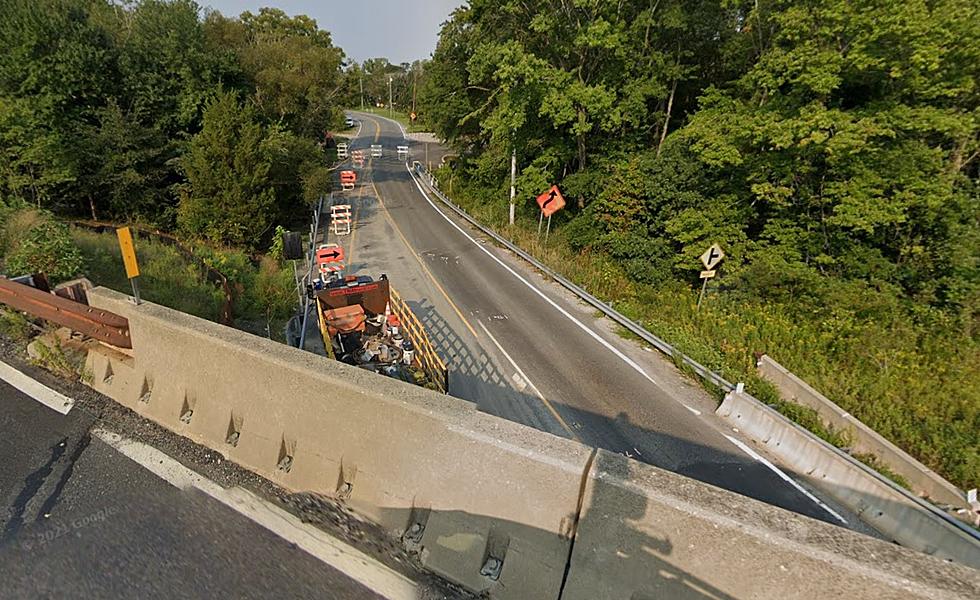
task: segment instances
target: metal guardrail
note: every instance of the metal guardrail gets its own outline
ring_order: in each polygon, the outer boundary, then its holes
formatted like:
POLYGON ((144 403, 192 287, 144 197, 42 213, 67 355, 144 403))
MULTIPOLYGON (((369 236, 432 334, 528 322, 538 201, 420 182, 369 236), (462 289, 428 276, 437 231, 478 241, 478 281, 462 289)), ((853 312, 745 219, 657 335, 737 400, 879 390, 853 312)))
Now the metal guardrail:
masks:
POLYGON ((0 304, 5 304, 17 310, 29 313, 43 319, 72 329, 99 341, 118 347, 128 349, 132 348, 128 320, 120 315, 71 300, 4 278, 0 278, 0 304))
MULTIPOLYGON (((226 276, 220 271, 195 254, 191 249, 175 236, 157 229, 148 228, 138 225, 127 225, 134 231, 136 235, 151 238, 158 242, 172 247, 189 262, 196 264, 202 269, 205 279, 210 283, 220 288, 223 295, 219 321, 223 325, 234 326, 234 313, 233 308, 234 294, 226 276)), ((103 234, 110 234, 115 236, 115 231, 123 225, 108 222, 81 220, 70 221, 72 226, 103 234)))
POLYGON ((609 317, 629 331, 664 353, 692 369, 697 375, 725 392, 733 391, 737 387, 717 373, 681 352, 676 348, 652 333, 585 290, 548 267, 528 253, 491 229, 483 225, 454 203, 431 183, 432 176, 417 160, 414 164, 414 170, 428 190, 458 215, 503 246, 526 261, 583 300, 609 317))
MULTIPOLYGON (((458 215, 503 246, 529 263, 583 300, 613 319, 617 323, 669 356, 685 364, 706 381, 727 392, 738 391, 746 395, 740 388, 681 352, 671 345, 548 267, 520 248, 491 229, 480 223, 452 201, 433 185, 432 176, 417 160, 414 164, 414 171, 428 190, 458 215)), ((824 444, 842 460, 852 463, 867 476, 883 483, 896 492, 901 494, 932 515, 976 538, 979 533, 922 499, 842 451, 818 438, 804 428, 779 415, 794 428, 824 444)), ((761 401, 754 400, 764 406, 761 401)))

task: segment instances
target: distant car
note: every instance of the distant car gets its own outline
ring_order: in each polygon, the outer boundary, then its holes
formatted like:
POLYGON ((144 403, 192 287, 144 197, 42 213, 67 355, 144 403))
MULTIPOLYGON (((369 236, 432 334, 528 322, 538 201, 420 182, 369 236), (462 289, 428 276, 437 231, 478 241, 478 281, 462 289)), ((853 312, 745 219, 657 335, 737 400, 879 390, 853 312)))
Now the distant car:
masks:
POLYGON ((350 128, 354 127, 355 123, 355 121, 352 117, 348 117, 345 119, 345 123, 346 127, 350 128))

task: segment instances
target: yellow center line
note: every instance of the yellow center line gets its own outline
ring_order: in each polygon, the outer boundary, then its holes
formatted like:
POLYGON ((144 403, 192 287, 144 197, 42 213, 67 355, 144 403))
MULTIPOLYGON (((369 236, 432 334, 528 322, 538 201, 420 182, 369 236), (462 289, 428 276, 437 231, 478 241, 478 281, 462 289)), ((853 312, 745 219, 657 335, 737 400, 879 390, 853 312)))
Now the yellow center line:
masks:
POLYGON ((371 184, 374 189, 377 199, 387 218, 392 224, 394 229, 409 251, 417 261, 422 269, 449 304, 475 338, 479 338, 479 335, 431 272, 425 263, 415 251, 386 207, 376 185, 372 182, 371 184))
MULTIPOLYGON (((419 264, 422 269, 476 339, 479 335, 434 276, 420 256, 416 253, 385 205, 378 189, 372 178, 371 186, 374 190, 377 199, 387 218, 400 238, 419 264)), ((551 403, 547 400, 527 377, 521 373, 522 377, 534 388, 535 393, 558 422, 573 438, 580 441, 580 438, 562 417, 551 403)), ((380 138, 380 123, 375 119, 368 117, 376 126, 375 143, 380 138)), ((492 341, 509 361, 510 358, 497 341, 490 336, 492 341)), ((480 326, 485 328, 481 322, 480 326)))
POLYGON ((359 210, 364 190, 364 183, 359 187, 357 196, 354 199, 353 214, 350 226, 349 250, 346 254, 346 265, 350 268, 353 264, 353 258, 355 249, 356 228, 358 221, 359 210))

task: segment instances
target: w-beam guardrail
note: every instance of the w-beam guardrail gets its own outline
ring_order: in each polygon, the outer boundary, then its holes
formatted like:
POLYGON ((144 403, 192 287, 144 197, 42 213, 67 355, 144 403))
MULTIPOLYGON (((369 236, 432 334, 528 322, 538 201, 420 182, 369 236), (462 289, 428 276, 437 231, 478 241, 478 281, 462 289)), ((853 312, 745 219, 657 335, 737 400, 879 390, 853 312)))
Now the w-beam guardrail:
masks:
MULTIPOLYGON (((980 533, 940 510, 838 449, 824 442, 800 426, 779 415, 782 426, 780 430, 795 440, 811 440, 820 450, 818 460, 813 453, 776 453, 783 462, 800 473, 813 473, 819 466, 826 471, 845 472, 856 479, 848 487, 827 481, 827 476, 812 482, 853 510, 870 526, 908 546, 929 553, 955 559, 960 562, 980 567, 980 533), (878 503, 872 511, 866 497, 894 497, 900 501, 878 503), (903 524, 901 515, 907 515, 906 521, 915 518, 917 525, 914 532, 903 524), (866 488, 874 491, 870 496, 854 493, 850 488, 866 488)), ((630 331, 671 357, 686 365, 706 381, 726 392, 726 400, 717 411, 720 416, 731 420, 730 398, 740 398, 748 405, 760 408, 755 414, 777 413, 715 372, 682 353, 638 324, 548 267, 514 244, 479 222, 454 203, 436 187, 433 176, 416 160, 413 166, 415 173, 429 191, 454 212, 479 230, 630 331)), ((738 427, 761 443, 765 444, 774 436, 758 422, 755 427, 743 422, 738 427)))
POLYGON ((491 229, 483 225, 454 203, 432 184, 432 176, 419 161, 415 161, 414 168, 416 173, 430 191, 458 215, 503 246, 526 261, 583 300, 609 317, 632 333, 693 370, 698 375, 708 382, 726 392, 734 390, 736 386, 717 373, 688 356, 588 292, 545 265, 528 253, 491 229))
POLYGON ((118 347, 128 349, 132 348, 128 320, 114 313, 77 302, 7 279, 0 279, 0 302, 18 310, 29 313, 40 318, 72 329, 99 341, 118 347))

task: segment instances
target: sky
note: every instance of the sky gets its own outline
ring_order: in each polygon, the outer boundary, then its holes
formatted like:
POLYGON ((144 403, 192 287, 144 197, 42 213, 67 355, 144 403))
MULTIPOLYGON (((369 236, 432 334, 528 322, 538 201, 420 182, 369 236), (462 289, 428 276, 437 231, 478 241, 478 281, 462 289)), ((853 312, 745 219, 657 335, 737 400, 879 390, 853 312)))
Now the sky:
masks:
POLYGON ((259 8, 265 6, 278 8, 290 15, 305 14, 315 19, 319 27, 331 33, 334 44, 342 48, 347 56, 359 62, 369 58, 385 57, 395 64, 428 58, 435 49, 441 24, 447 20, 452 10, 463 4, 465 0, 350 0, 343 2, 336 0, 197 0, 204 7, 210 7, 227 16, 236 16, 245 11, 257 12, 259 8))

